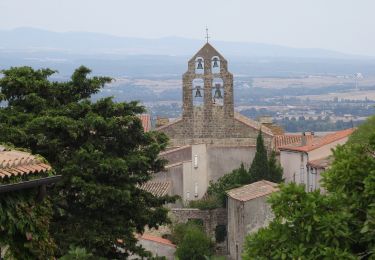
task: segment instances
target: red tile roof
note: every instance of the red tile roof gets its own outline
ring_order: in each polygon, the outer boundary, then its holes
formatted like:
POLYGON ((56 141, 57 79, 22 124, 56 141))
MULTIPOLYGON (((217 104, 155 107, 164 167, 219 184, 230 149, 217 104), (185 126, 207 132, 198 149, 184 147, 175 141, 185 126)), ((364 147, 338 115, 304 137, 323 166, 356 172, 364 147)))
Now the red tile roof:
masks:
POLYGON ((143 234, 141 237, 141 239, 147 240, 155 242, 162 244, 168 245, 174 247, 176 247, 177 246, 173 244, 170 240, 162 238, 162 237, 155 236, 148 234, 143 234))
POLYGON ((140 189, 144 190, 151 193, 155 196, 157 197, 161 197, 167 195, 169 192, 171 187, 171 183, 168 181, 163 181, 165 182, 159 181, 148 181, 140 186, 140 189))
POLYGON ((331 156, 327 156, 329 157, 319 158, 321 159, 312 160, 307 163, 308 168, 309 167, 321 169, 327 169, 331 164, 333 160, 333 157, 331 156))
POLYGON ((138 116, 141 121, 142 125, 144 129, 144 132, 147 132, 151 130, 151 118, 149 114, 142 114, 138 116))
MULTIPOLYGON (((292 144, 294 145, 301 144, 302 139, 302 135, 295 135, 288 134, 284 135, 278 135, 274 136, 274 143, 276 151, 278 151, 280 147, 292 145, 292 144)), ((312 135, 306 135, 307 142, 311 142, 311 140, 315 137, 312 135)))
POLYGON ((256 182, 237 188, 227 191, 227 195, 232 198, 236 200, 243 201, 247 201, 260 197, 267 195, 279 190, 278 188, 278 184, 264 180, 256 182))
POLYGON ((51 166, 42 162, 42 161, 29 153, 13 150, 8 150, 2 149, 0 152, 0 179, 8 177, 33 174, 37 173, 44 172, 51 170, 51 166))
POLYGON ((278 148, 281 150, 287 150, 304 152, 308 152, 314 150, 323 146, 329 144, 347 137, 351 135, 355 130, 353 127, 349 129, 339 131, 320 137, 315 137, 311 140, 309 141, 308 139, 307 145, 301 146, 297 144, 289 145, 278 148))

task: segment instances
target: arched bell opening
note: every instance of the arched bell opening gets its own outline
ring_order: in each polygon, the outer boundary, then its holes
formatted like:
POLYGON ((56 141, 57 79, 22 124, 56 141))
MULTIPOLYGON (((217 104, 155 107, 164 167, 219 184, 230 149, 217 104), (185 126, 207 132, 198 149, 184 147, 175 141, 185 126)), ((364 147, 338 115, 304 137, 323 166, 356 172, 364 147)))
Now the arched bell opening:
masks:
POLYGON ((224 102, 224 94, 225 96, 224 89, 224 83, 222 79, 220 78, 214 78, 212 84, 212 95, 213 103, 214 105, 223 106, 224 102))
POLYGON ((203 79, 194 79, 192 83, 192 90, 193 106, 203 106, 204 100, 204 83, 203 79))
POLYGON ((212 56, 211 63, 211 69, 212 73, 220 73, 221 65, 220 58, 218 56, 214 56, 213 58, 212 56))
POLYGON ((204 59, 201 57, 197 57, 195 60, 195 73, 198 74, 204 74, 204 59))

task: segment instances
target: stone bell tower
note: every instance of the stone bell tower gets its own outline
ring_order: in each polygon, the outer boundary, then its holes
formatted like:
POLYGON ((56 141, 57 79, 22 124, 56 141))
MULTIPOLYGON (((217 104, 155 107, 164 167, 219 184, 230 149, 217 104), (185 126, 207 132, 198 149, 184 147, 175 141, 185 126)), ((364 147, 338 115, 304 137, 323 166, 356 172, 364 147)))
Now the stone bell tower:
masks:
POLYGON ((182 117, 177 120, 159 128, 157 130, 163 132, 169 136, 170 140, 170 146, 175 147, 197 144, 236 146, 250 146, 255 145, 258 132, 262 131, 267 142, 271 143, 272 132, 267 128, 261 126, 261 124, 246 117, 234 111, 233 76, 228 70, 227 60, 208 42, 188 61, 188 68, 187 72, 183 74, 183 91, 182 98, 183 108, 182 117))
POLYGON ((183 76, 183 121, 186 122, 186 134, 198 139, 205 138, 224 138, 229 126, 233 125, 234 115, 233 90, 233 75, 227 70, 227 60, 208 42, 188 61, 188 70, 183 76))

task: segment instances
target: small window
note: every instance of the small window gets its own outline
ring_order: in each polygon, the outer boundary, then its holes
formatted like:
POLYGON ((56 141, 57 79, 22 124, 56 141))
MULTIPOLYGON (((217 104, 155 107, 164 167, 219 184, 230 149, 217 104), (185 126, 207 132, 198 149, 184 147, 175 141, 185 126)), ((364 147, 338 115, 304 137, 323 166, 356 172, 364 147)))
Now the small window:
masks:
POLYGON ((194 168, 198 168, 198 155, 194 155, 194 168))

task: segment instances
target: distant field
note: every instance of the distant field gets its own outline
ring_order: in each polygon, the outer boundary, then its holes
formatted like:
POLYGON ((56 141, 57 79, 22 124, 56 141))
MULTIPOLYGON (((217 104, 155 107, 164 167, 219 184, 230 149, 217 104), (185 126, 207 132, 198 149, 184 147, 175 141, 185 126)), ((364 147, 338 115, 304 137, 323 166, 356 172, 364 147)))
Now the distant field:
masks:
MULTIPOLYGON (((340 85, 355 85, 355 78, 350 78, 331 76, 310 76, 312 77, 300 78, 253 78, 253 86, 256 87, 268 88, 277 89, 291 87, 319 88, 327 86, 340 85)), ((358 80, 358 87, 375 86, 375 77, 366 77, 358 80)))
POLYGON ((309 98, 311 100, 316 100, 327 101, 332 100, 336 97, 339 99, 361 100, 365 100, 366 98, 370 100, 375 100, 375 91, 350 91, 352 92, 340 93, 331 93, 323 95, 313 95, 299 96, 295 98, 301 99, 305 99, 309 98))

